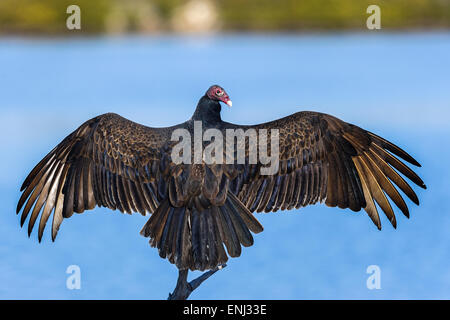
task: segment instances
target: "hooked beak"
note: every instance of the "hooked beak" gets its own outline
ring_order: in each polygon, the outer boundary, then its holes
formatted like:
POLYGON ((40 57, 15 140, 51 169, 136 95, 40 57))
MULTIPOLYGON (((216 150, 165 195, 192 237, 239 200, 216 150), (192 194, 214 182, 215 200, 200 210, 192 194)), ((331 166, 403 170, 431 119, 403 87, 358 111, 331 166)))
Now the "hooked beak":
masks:
POLYGON ((228 105, 230 107, 232 106, 232 102, 229 97, 229 96, 225 94, 220 100, 224 103, 228 105))

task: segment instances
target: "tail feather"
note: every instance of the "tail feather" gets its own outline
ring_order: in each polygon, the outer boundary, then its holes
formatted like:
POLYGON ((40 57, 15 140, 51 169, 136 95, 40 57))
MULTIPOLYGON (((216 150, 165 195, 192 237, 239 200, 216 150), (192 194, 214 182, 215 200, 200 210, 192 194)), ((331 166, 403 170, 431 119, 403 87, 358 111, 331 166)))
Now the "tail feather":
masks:
POLYGON ((175 256, 174 261, 169 261, 177 265, 192 265, 193 261, 192 257, 192 253, 190 237, 190 223, 189 212, 184 208, 180 208, 182 209, 178 211, 180 216, 181 221, 180 222, 180 226, 178 232, 178 238, 177 245, 175 251, 175 256))
POLYGON ((263 227, 262 226, 259 222, 247 208, 240 201, 235 195, 230 193, 228 196, 230 203, 233 207, 239 214, 239 217, 242 218, 246 226, 254 233, 259 233, 263 231, 263 227))
MULTIPOLYGON (((195 263, 194 268, 198 270, 203 270, 202 262, 201 247, 201 241, 202 239, 200 223, 200 214, 195 213, 197 212, 192 212, 191 215, 191 235, 192 251, 194 263, 195 263)), ((203 242, 207 240, 203 238, 203 242)))
POLYGON ((214 226, 214 221, 212 215, 210 214, 212 213, 203 215, 205 220, 206 234, 208 234, 208 245, 209 253, 208 251, 209 261, 211 265, 218 265, 219 263, 219 246, 221 246, 223 251, 223 245, 221 245, 217 238, 214 226))
POLYGON ((195 205, 191 208, 181 207, 173 207, 168 200, 163 201, 141 230, 142 235, 150 238, 151 247, 157 247, 161 257, 166 258, 180 269, 203 270, 212 269, 228 260, 227 252, 232 258, 241 255, 241 245, 247 247, 253 245, 253 238, 251 232, 258 233, 264 229, 243 204, 233 195, 229 194, 223 206, 211 206, 200 211, 195 205))
POLYGON ((218 207, 213 207, 211 208, 212 218, 212 222, 211 222, 214 228, 214 233, 216 238, 219 245, 217 246, 218 254, 218 261, 227 261, 228 257, 224 247, 225 237, 221 224, 219 219, 220 211, 218 207))
POLYGON ((162 258, 164 258, 167 256, 170 260, 171 243, 172 245, 173 237, 172 232, 174 228, 174 225, 176 222, 174 218, 174 213, 175 209, 171 206, 168 212, 166 222, 163 228, 162 227, 163 230, 160 241, 158 246, 159 250, 159 253, 162 258))
POLYGON ((220 224, 222 231, 223 239, 229 255, 232 257, 239 257, 241 253, 241 248, 239 242, 238 236, 236 234, 234 227, 228 214, 227 210, 223 209, 224 208, 219 208, 219 215, 220 224))
POLYGON ((235 209, 232 205, 228 208, 224 206, 222 207, 221 208, 222 212, 227 211, 228 211, 228 215, 234 228, 236 235, 237 236, 239 241, 243 246, 248 247, 252 245, 253 245, 253 238, 248 228, 241 217, 240 216, 239 212, 235 211, 235 209))

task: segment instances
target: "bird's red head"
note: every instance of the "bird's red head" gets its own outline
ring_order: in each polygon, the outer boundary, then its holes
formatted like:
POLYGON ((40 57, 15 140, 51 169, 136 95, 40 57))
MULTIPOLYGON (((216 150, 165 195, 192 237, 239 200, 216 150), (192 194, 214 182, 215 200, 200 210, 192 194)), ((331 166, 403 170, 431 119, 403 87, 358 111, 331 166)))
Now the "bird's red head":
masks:
POLYGON ((207 96, 212 100, 216 101, 220 101, 226 104, 231 107, 232 105, 232 103, 228 95, 223 88, 217 85, 214 85, 210 87, 206 93, 207 96))

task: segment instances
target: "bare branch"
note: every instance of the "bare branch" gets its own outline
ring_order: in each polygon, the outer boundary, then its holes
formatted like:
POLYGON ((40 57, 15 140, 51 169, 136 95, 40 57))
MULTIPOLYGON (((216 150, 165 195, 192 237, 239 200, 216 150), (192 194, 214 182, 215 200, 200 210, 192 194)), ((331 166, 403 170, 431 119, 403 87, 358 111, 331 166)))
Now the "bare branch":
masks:
POLYGON ((227 266, 223 264, 218 266, 214 269, 206 272, 190 282, 187 282, 188 270, 179 270, 179 274, 176 287, 173 292, 174 293, 169 294, 168 300, 186 300, 192 292, 196 289, 206 280, 215 273, 220 270, 227 266))

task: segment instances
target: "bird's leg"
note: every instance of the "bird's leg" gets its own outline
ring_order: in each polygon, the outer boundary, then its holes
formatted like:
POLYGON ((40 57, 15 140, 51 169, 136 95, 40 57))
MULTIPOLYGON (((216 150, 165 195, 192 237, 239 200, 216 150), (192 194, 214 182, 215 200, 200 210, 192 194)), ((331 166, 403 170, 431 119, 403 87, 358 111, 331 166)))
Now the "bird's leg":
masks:
POLYGON ((179 270, 179 274, 176 287, 173 292, 174 293, 169 294, 168 300, 186 300, 192 291, 192 289, 187 281, 188 272, 188 268, 184 270, 179 270))
POLYGON ((226 264, 222 264, 213 269, 203 273, 203 274, 198 277, 190 282, 187 281, 188 271, 187 269, 183 270, 179 270, 179 274, 176 287, 173 292, 174 293, 169 294, 168 300, 186 300, 192 292, 202 284, 206 280, 215 273, 220 270, 227 266, 226 264))

